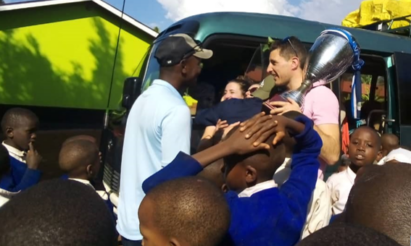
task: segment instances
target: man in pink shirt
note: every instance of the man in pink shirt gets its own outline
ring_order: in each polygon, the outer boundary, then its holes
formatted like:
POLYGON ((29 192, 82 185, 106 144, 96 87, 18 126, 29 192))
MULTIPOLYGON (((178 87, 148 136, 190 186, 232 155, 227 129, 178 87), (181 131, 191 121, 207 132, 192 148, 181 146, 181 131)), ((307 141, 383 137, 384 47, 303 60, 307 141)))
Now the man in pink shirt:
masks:
MULTIPOLYGON (((327 165, 333 165, 338 161, 341 149, 340 144, 339 113, 339 104, 338 100, 332 91, 328 88, 324 86, 319 86, 310 90, 306 95, 302 109, 297 103, 290 98, 288 102, 280 101, 274 101, 269 103, 276 108, 270 114, 282 114, 289 111, 296 111, 301 112, 314 121, 314 128, 319 134, 323 142, 323 146, 321 150, 320 161, 321 167, 319 173, 319 178, 323 179, 324 172, 327 165)), ((281 88, 285 91, 294 90, 298 89, 303 81, 304 71, 306 64, 308 53, 303 43, 295 37, 289 37, 283 40, 277 41, 271 46, 270 53, 270 62, 266 71, 273 76, 275 80, 276 89, 281 88)))

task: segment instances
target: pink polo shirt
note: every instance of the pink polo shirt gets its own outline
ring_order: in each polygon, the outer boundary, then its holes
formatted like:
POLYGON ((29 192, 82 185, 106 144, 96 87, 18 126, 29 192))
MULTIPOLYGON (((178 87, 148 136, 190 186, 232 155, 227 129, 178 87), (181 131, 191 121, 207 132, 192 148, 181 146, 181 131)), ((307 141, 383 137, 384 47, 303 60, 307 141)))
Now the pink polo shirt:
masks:
MULTIPOLYGON (((334 93, 330 89, 325 86, 319 86, 312 89, 306 94, 303 109, 303 114, 313 120, 314 125, 331 124, 339 124, 339 105, 338 100, 334 93)), ((326 168, 327 164, 324 160, 320 159, 320 168, 318 178, 323 179, 324 177, 324 172, 326 168)))

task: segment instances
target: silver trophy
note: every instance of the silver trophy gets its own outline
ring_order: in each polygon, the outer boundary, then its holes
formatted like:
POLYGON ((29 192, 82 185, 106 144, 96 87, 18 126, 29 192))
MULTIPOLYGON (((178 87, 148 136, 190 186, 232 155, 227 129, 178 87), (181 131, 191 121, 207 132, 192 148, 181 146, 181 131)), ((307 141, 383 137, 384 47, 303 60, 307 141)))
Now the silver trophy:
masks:
MULTIPOLYGON (((304 98, 307 92, 314 86, 318 86, 330 83, 337 79, 341 75, 351 66, 357 62, 357 61, 362 62, 359 58, 360 49, 356 42, 350 33, 341 29, 330 29, 322 32, 320 36, 316 40, 309 51, 309 58, 304 81, 301 86, 297 90, 284 93, 280 96, 284 99, 290 98, 297 102, 301 106, 303 106, 304 98)), ((359 67, 363 66, 361 63, 359 67)))

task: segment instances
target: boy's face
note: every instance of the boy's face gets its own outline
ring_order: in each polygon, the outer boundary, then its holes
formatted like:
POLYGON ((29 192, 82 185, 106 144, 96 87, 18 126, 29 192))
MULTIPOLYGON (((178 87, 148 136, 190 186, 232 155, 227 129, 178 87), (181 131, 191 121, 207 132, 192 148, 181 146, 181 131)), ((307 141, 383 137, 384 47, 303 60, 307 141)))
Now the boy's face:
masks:
POLYGON ((376 160, 379 149, 378 143, 377 134, 373 133, 371 129, 364 128, 360 128, 354 132, 351 136, 349 146, 348 153, 351 163, 359 167, 366 165, 372 164, 376 160))
POLYGON ((38 124, 37 120, 25 117, 21 117, 20 121, 12 128, 7 129, 7 137, 11 140, 11 144, 16 148, 20 150, 28 150, 29 148, 29 144, 30 142, 34 142, 36 139, 36 133, 38 128, 38 124))
POLYGON ((155 212, 154 205, 150 198, 146 196, 143 200, 140 206, 138 211, 138 215, 140 222, 140 231, 143 237, 142 244, 144 246, 161 246, 168 245, 171 243, 166 236, 162 234, 160 230, 156 226, 154 220, 154 214, 155 212))
POLYGON ((96 159, 95 163, 92 164, 91 169, 92 173, 91 178, 94 179, 96 178, 100 170, 101 165, 101 161, 99 155, 96 159))
POLYGON ((243 190, 247 188, 247 186, 246 182, 244 178, 247 171, 242 163, 235 164, 225 161, 224 170, 224 174, 226 186, 229 190, 237 192, 241 192, 243 190))

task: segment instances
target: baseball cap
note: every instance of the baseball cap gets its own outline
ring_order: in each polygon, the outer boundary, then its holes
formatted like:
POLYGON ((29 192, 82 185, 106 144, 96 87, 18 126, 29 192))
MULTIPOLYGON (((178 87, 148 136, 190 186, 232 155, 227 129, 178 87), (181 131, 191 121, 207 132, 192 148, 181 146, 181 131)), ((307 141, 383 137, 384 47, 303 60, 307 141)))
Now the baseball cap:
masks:
POLYGON ((263 100, 266 100, 271 97, 270 96, 271 91, 274 87, 275 85, 275 83, 274 79, 272 75, 268 75, 261 83, 259 88, 255 91, 252 94, 253 97, 255 97, 259 98, 263 100))
POLYGON ((212 57, 213 53, 211 50, 203 49, 193 38, 186 34, 175 34, 168 37, 161 41, 155 53, 155 57, 161 66, 167 67, 176 65, 186 58, 193 56, 197 57, 201 59, 208 59, 212 57))

